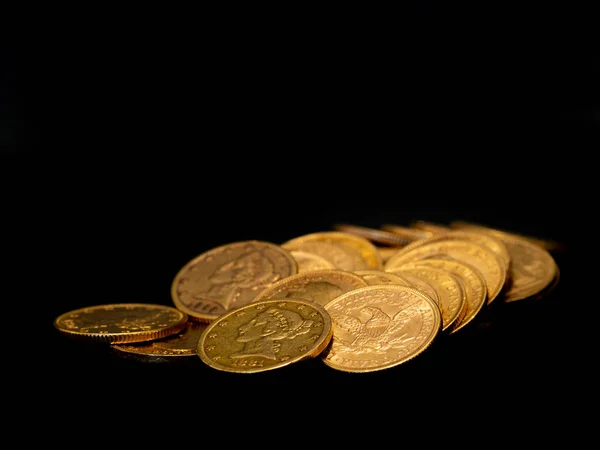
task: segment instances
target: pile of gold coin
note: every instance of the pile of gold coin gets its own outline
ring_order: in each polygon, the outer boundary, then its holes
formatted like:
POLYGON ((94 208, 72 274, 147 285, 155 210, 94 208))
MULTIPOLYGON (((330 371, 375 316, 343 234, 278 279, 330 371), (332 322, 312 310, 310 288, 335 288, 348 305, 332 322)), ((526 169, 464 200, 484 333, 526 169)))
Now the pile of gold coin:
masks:
POLYGON ((106 304, 70 311, 56 318, 54 324, 59 331, 71 337, 103 342, 120 355, 144 361, 161 362, 197 358, 212 369, 238 373, 264 372, 318 357, 326 367, 345 372, 374 372, 398 366, 420 355, 439 339, 448 339, 477 323, 484 313, 497 305, 544 297, 558 284, 559 270, 552 253, 561 249, 558 243, 477 224, 457 221, 444 225, 415 220, 408 225, 388 224, 375 228, 337 223, 332 230, 315 232, 277 243, 254 240, 232 242, 206 251, 185 264, 176 275, 171 286, 172 306, 145 304, 106 304))

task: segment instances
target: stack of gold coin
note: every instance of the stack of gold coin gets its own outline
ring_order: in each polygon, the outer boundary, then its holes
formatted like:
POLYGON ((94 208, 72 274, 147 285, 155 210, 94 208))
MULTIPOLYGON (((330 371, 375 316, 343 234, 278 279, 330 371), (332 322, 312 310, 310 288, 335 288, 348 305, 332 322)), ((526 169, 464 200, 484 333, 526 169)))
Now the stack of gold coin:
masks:
MULTIPOLYGON (((370 372, 392 367, 409 360, 428 348, 442 330, 442 316, 437 292, 431 287, 427 293, 414 288, 407 278, 384 271, 384 263, 377 247, 366 237, 340 231, 321 231, 293 238, 280 244, 254 241, 236 242, 205 252, 186 264, 175 277, 171 291, 174 304, 196 321, 208 323, 198 341, 198 354, 203 362, 217 370, 241 373, 254 373, 286 367, 293 363, 319 357, 328 367, 349 372, 370 372)), ((462 299, 462 291, 457 295, 462 299)))
MULTIPOLYGON (((502 300, 507 303, 522 300, 539 298, 545 296, 557 285, 560 275, 559 268, 551 253, 560 251, 565 248, 561 243, 529 236, 488 226, 462 221, 453 221, 448 226, 419 220, 411 223, 411 229, 427 232, 434 236, 439 236, 449 233, 468 233, 490 242, 497 241, 492 248, 508 265, 507 277, 504 289, 501 296, 502 300), (500 248, 499 241, 504 248, 500 248)), ((395 227, 404 231, 408 228, 395 227)), ((394 229, 389 226, 385 229, 394 229)))
MULTIPOLYGON (((443 329, 451 334, 465 327, 477 318, 492 305, 542 297, 546 295, 558 284, 560 271, 550 252, 562 250, 563 246, 559 243, 462 221, 455 221, 447 225, 419 220, 415 220, 408 226, 393 224, 383 224, 379 230, 344 224, 334 226, 338 230, 343 230, 374 241, 382 232, 396 235, 407 243, 385 247, 384 271, 406 278, 409 274, 413 276, 412 286, 418 288, 414 275, 419 274, 419 284, 427 281, 431 284, 432 268, 448 272, 458 280, 463 292, 464 301, 462 309, 456 317, 454 310, 438 300, 444 318, 443 329)), ((436 290, 447 298, 449 290, 436 290)), ((393 242, 391 237, 386 242, 393 242)))
POLYGON ((442 336, 450 336, 474 323, 490 306, 540 296, 558 283, 558 267, 548 250, 531 238, 483 226, 456 221, 447 226, 415 220, 410 226, 383 224, 380 230, 346 224, 333 226, 335 230, 310 233, 278 243, 257 240, 235 241, 205 251, 183 265, 171 283, 172 306, 144 304, 108 304, 71 311, 55 319, 55 327, 65 335, 108 343, 114 352, 126 358, 152 362, 178 361, 193 358, 216 370, 239 373, 257 373, 286 367, 310 359, 320 359, 326 367, 347 372, 374 372, 398 366, 420 355, 442 336))
MULTIPOLYGON (((406 284, 429 296, 439 307, 442 320, 442 334, 454 334, 481 318, 480 314, 502 295, 508 284, 508 273, 511 263, 510 255, 504 243, 495 237, 466 231, 436 228, 435 232, 430 229, 423 229, 392 224, 383 224, 381 231, 397 235, 408 243, 402 246, 396 246, 386 259, 382 271, 403 278, 406 284)), ((344 226, 347 232, 360 233, 364 237, 369 235, 364 228, 352 228, 344 226)))

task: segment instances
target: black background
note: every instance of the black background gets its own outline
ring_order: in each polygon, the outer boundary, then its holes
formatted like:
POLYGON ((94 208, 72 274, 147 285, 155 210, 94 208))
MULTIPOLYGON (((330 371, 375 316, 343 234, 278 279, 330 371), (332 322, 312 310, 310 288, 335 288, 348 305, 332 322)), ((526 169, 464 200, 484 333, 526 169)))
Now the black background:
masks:
POLYGON ((347 405, 384 399, 394 402, 493 405, 511 406, 512 415, 531 407, 537 413, 559 402, 569 405, 586 394, 592 375, 590 305, 576 239, 590 235, 589 213, 594 209, 593 171, 599 121, 598 60, 590 45, 590 28, 567 16, 480 7, 473 21, 470 7, 452 9, 430 2, 381 27, 331 16, 298 25, 292 18, 259 25, 246 20, 243 11, 228 15, 147 12, 84 13, 78 21, 59 20, 15 30, 3 51, 2 170, 6 211, 4 218, 8 273, 6 282, 17 317, 28 317, 14 324, 23 343, 16 352, 27 361, 29 389, 47 405, 81 403, 86 396, 99 409, 136 405, 182 406, 190 398, 251 400, 262 393, 280 390, 288 401, 322 402, 324 393, 347 405), (71 342, 53 328, 53 318, 71 309, 103 303, 140 302, 171 304, 170 285, 177 271, 191 258, 217 245, 251 238, 279 243, 306 233, 331 230, 337 222, 376 227, 388 222, 404 225, 419 219, 440 223, 467 220, 562 242, 567 250, 555 254, 563 278, 547 298, 500 306, 484 325, 443 340, 409 363, 374 374, 341 374, 315 360, 270 373, 245 375, 219 373, 196 360, 176 365, 153 365, 119 359, 104 347, 71 342))

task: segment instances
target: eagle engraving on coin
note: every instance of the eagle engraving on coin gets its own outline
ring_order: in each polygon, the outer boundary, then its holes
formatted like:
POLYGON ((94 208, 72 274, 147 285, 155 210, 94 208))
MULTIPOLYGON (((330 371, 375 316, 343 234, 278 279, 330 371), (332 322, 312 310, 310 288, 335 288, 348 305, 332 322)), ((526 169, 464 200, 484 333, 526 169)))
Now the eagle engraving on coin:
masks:
POLYGON ((332 317, 332 322, 336 325, 337 341, 333 345, 342 345, 353 348, 356 354, 367 352, 385 353, 390 348, 406 344, 416 336, 421 326, 419 315, 411 314, 405 309, 398 312, 392 317, 377 307, 371 306, 364 306, 355 315, 345 314, 340 314, 332 317))
POLYGON ((326 305, 326 309, 330 314, 334 330, 332 342, 321 357, 325 364, 335 369, 350 372, 370 372, 394 367, 413 358, 428 348, 440 332, 442 323, 440 309, 431 297, 412 287, 400 285, 386 284, 388 285, 373 285, 356 289, 341 295, 326 305))

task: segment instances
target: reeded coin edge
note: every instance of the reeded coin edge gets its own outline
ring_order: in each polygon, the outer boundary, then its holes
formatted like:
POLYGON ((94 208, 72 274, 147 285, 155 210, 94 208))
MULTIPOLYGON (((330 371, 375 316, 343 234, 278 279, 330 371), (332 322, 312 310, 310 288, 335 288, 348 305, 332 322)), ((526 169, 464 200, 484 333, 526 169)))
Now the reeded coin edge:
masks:
POLYGON ((98 342, 113 343, 125 343, 142 342, 167 337, 177 333, 185 328, 189 317, 186 313, 176 308, 169 306, 157 304, 129 303, 120 303, 118 304, 110 304, 89 306, 69 311, 58 316, 53 323, 55 328, 66 336, 98 342), (96 309, 100 310, 105 306, 116 307, 140 307, 165 310, 174 311, 181 315, 180 321, 162 329, 112 333, 86 333, 64 328, 59 325, 60 320, 70 315, 80 313, 92 309, 96 309))

